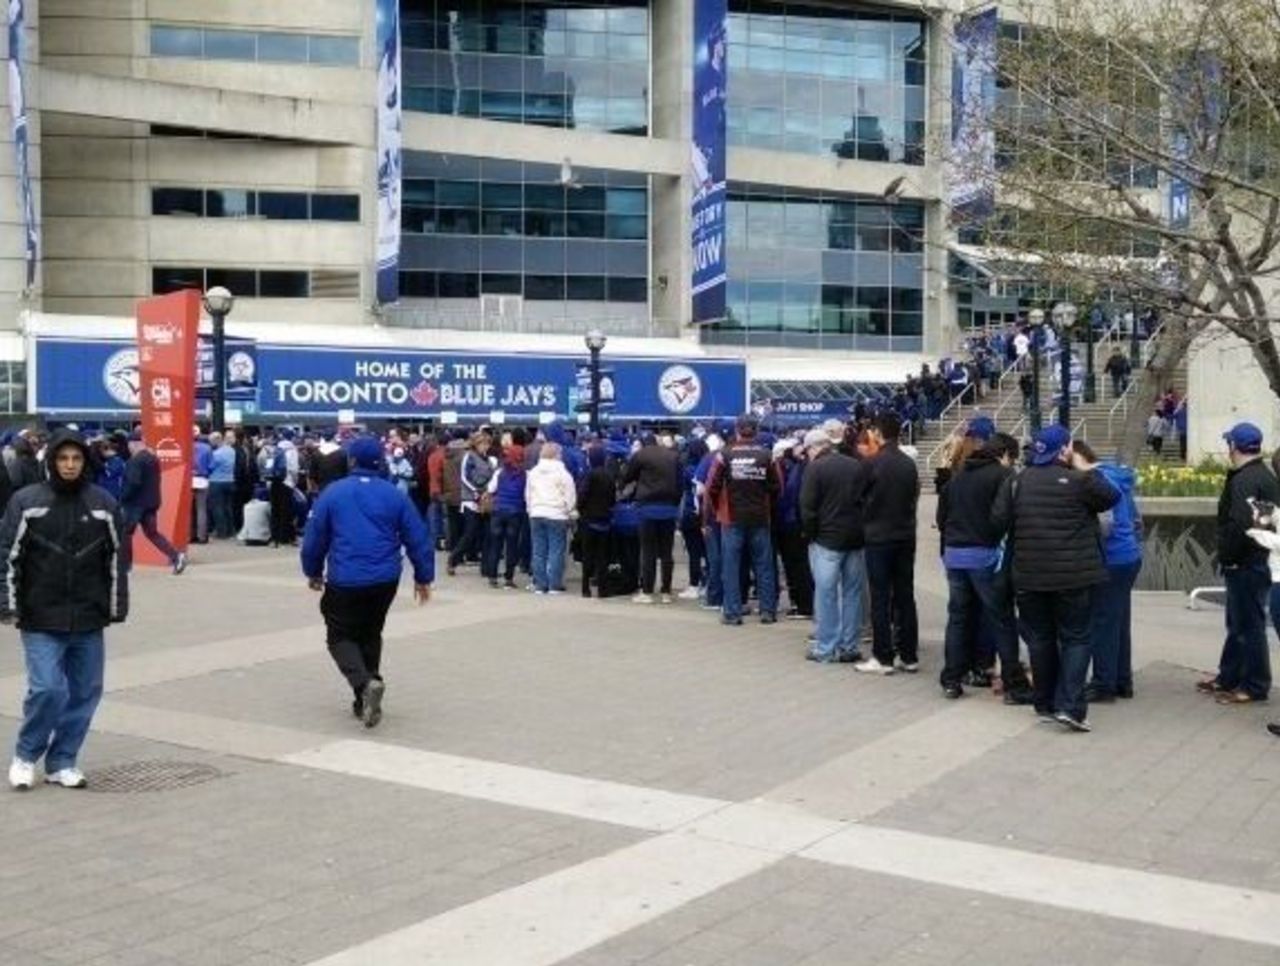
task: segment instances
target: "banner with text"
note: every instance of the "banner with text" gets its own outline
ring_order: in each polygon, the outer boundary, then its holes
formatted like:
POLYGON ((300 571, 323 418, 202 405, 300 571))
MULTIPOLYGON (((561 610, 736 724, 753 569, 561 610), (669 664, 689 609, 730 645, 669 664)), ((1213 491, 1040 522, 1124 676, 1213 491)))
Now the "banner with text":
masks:
POLYGON ((25 16, 25 0, 9 0, 8 21, 8 73, 13 142, 16 156, 16 171, 25 235, 25 285, 28 290, 34 285, 39 253, 39 230, 36 218, 28 157, 29 139, 28 117, 26 108, 24 80, 25 16))
MULTIPOLYGON (((137 309, 137 373, 143 438, 160 463, 162 504, 158 516, 158 527, 177 549, 184 550, 188 544, 191 507, 191 478, 195 392, 195 370, 201 294, 193 289, 141 301, 137 309)), ((139 531, 134 542, 135 561, 160 565, 167 562, 139 531)))
POLYGON ((993 7, 975 15, 957 18, 952 41, 951 141, 946 166, 946 173, 950 219, 953 224, 983 222, 993 213, 995 202, 995 130, 998 11, 993 7))
POLYGON ((727 263, 725 221, 727 195, 726 170, 727 139, 726 116, 727 77, 727 0, 695 0, 694 25, 694 95, 691 150, 692 218, 692 321, 696 324, 724 319, 726 312, 727 263))
POLYGON ((384 304, 397 301, 399 296, 398 278, 400 254, 402 180, 402 134, 401 43, 398 0, 376 0, 376 34, 379 59, 377 81, 377 203, 376 281, 377 303, 384 304))

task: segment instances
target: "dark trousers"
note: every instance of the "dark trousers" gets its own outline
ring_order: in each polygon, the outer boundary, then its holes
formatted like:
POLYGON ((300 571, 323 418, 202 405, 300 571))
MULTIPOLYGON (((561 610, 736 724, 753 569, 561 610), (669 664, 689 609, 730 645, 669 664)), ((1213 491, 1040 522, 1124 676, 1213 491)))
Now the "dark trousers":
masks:
POLYGON ((463 529, 463 512, 460 506, 445 504, 446 518, 446 550, 452 554, 462 537, 463 529))
POLYGON ((809 562, 807 542, 798 527, 783 527, 774 533, 786 583, 790 604, 801 616, 812 616, 814 612, 814 582, 809 562))
POLYGON ((594 528, 584 520, 579 525, 579 541, 582 553, 581 578, 582 596, 591 596, 591 587, 594 582, 597 596, 603 596, 605 592, 605 581, 609 563, 610 533, 605 523, 601 529, 594 528))
POLYGON ((469 509, 463 509, 462 514, 462 525, 461 536, 450 552, 447 564, 451 567, 456 567, 460 561, 478 559, 484 548, 488 522, 486 516, 469 509))
POLYGON ((498 575, 498 564, 500 559, 504 561, 504 580, 512 583, 519 556, 520 541, 525 523, 526 515, 522 512, 499 512, 493 513, 490 522, 482 570, 483 575, 491 579, 496 579, 498 575))
POLYGON ((893 664, 895 652, 906 664, 918 661, 918 618, 914 594, 914 568, 916 548, 913 540, 885 544, 867 545, 865 555, 871 598, 874 656, 883 664, 893 664))
POLYGON ((992 665, 992 655, 983 645, 983 636, 989 630, 1000 658, 1002 681, 1007 691, 1023 690, 1028 684, 1021 662, 1012 601, 1000 574, 990 569, 949 569, 947 573, 949 591, 944 651, 944 667, 940 676, 942 686, 959 685, 968 671, 986 672, 992 665))
POLYGON ((1271 684, 1271 675, 1266 630, 1267 608, 1271 584, 1267 564, 1230 568, 1223 570, 1227 590, 1226 613, 1227 634, 1219 663, 1218 682, 1224 689, 1244 691, 1256 699, 1267 699, 1271 684))
POLYGON ((614 546, 622 577, 622 593, 633 594, 639 585, 640 553, 639 531, 628 530, 614 532, 614 546))
POLYGON ((680 531, 683 538, 688 559, 689 573, 689 587, 701 587, 704 582, 707 563, 707 556, 706 543, 700 523, 695 521, 681 526, 680 531))
POLYGON ((1081 721, 1087 717, 1085 689, 1090 657, 1090 613, 1091 588, 1047 592, 1019 591, 1017 601, 1030 653, 1035 693, 1034 704, 1038 713, 1064 712, 1081 721))
POLYGON ((721 607, 723 600, 723 568, 721 535, 722 531, 718 523, 710 522, 704 531, 704 543, 706 552, 707 568, 706 590, 704 603, 710 607, 721 607))
POLYGON ((126 569, 131 569, 134 533, 140 527, 147 538, 172 564, 178 559, 178 552, 167 539, 157 528, 157 510, 143 511, 129 510, 124 513, 124 527, 123 554, 126 569))
POLYGON ((346 588, 327 585, 321 599, 320 609, 326 624, 327 647, 335 663, 358 699, 371 678, 382 679, 379 672, 383 640, 382 635, 387 615, 398 588, 397 582, 360 587, 346 588))
POLYGON ((208 507, 215 535, 220 539, 228 539, 235 535, 235 484, 231 482, 211 482, 208 491, 208 507))
POLYGON ((674 519, 641 520, 640 533, 641 587, 644 593, 651 594, 655 591, 659 563, 661 566, 661 594, 671 594, 674 569, 673 548, 676 523, 674 519))
POLYGON ((271 530, 273 544, 293 544, 296 540, 296 510, 293 498, 293 490, 285 482, 276 480, 270 484, 271 530))
POLYGON ((1128 564, 1108 566, 1108 581, 1093 588, 1091 615, 1092 685, 1113 694, 1132 689, 1131 601, 1133 588, 1141 567, 1141 560, 1128 564))

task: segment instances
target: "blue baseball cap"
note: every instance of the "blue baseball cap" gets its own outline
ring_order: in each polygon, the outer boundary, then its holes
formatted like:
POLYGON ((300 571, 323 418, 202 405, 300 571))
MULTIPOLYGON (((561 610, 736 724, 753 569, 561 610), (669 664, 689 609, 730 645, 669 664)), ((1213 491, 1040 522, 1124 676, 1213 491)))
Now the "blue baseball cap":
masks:
POLYGON ((366 435, 355 438, 347 444, 347 455, 357 467, 370 470, 375 470, 380 468, 383 458, 383 448, 379 440, 374 437, 366 435))
POLYGON ((1032 465, 1041 466, 1051 464, 1058 456, 1071 442, 1071 434, 1065 427, 1055 424, 1042 429, 1036 436, 1028 452, 1028 458, 1032 465))
POLYGON ((977 416, 969 421, 966 429, 965 436, 978 439, 983 442, 987 442, 995 435, 996 425, 990 417, 984 416, 977 416))
POLYGON ((1263 433, 1256 425, 1246 422, 1240 422, 1223 434, 1223 438, 1235 451, 1245 454, 1255 454, 1261 452, 1263 441, 1263 433))

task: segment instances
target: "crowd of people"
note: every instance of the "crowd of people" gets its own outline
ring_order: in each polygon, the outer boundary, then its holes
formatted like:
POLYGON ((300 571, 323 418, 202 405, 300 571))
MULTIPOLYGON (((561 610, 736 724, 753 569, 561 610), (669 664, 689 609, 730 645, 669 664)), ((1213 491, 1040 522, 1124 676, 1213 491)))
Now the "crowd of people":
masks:
MULTIPOLYGON (((434 435, 278 431, 253 440, 232 432, 198 437, 192 474, 194 540, 229 539, 290 545, 301 529, 303 574, 321 597, 330 653, 353 693, 352 712, 371 728, 382 716, 381 632, 407 557, 419 602, 430 600, 439 553, 449 579, 464 579, 471 567, 495 592, 518 590, 517 575, 540 597, 567 593, 570 560, 580 561, 578 589, 583 597, 625 597, 638 607, 696 602, 729 627, 791 619, 809 622, 806 658, 879 677, 921 670, 915 588, 920 480, 898 413, 883 411, 861 422, 832 421, 776 438, 751 415, 703 426, 578 436, 562 425, 444 430, 434 435), (683 541, 689 576, 677 595, 675 539, 683 541)), ((991 688, 1069 731, 1089 731, 1088 705, 1133 697, 1131 594, 1141 566, 1143 542, 1132 468, 1106 463, 1061 426, 1048 426, 1024 448, 985 417, 974 417, 953 434, 939 485, 936 524, 949 595, 939 686, 945 699, 960 699, 968 688, 991 688)), ((30 684, 9 781, 30 789, 40 760, 52 784, 84 786, 75 760, 101 693, 103 629, 127 616, 131 536, 140 527, 180 574, 187 561, 155 528, 160 501, 159 462, 137 435, 85 439, 71 428, 47 437, 25 432, 1 440, 8 473, 0 475, 0 619, 18 623, 30 684)), ((1225 435, 1231 468, 1218 510, 1218 554, 1226 582, 1228 630, 1217 673, 1197 687, 1230 706, 1266 700, 1271 686, 1265 627, 1268 602, 1280 633, 1280 538, 1275 532, 1280 486, 1262 456, 1262 432, 1243 422, 1225 435)))

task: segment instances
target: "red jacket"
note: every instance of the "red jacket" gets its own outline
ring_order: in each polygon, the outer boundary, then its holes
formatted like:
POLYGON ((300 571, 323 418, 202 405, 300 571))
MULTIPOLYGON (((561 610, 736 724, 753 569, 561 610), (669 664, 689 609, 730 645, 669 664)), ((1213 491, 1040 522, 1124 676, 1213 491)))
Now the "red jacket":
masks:
POLYGON ((437 499, 441 497, 443 490, 443 473, 446 453, 444 445, 437 445, 427 457, 427 471, 429 494, 432 499, 437 499))

